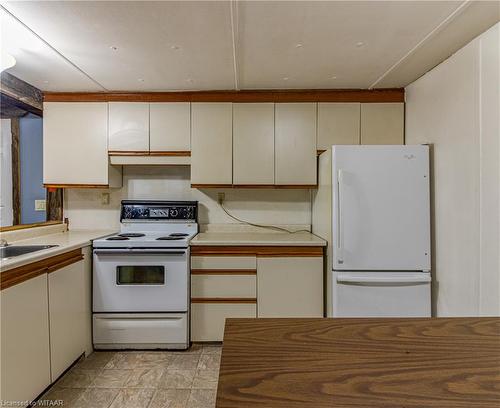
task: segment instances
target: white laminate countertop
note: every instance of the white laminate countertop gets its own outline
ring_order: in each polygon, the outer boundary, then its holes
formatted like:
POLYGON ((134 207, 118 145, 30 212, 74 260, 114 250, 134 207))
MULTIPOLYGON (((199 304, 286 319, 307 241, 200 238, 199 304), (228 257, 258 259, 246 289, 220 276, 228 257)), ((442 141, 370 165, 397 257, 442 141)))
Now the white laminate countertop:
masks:
POLYGON ((27 254, 18 256, 1 261, 1 272, 17 267, 21 266, 72 250, 90 245, 92 240, 116 233, 114 230, 69 230, 71 231, 59 232, 11 242, 9 240, 9 245, 59 245, 55 247, 27 254))
POLYGON ((283 232, 271 233, 245 232, 203 232, 195 236, 191 241, 192 246, 209 245, 232 246, 238 245, 243 246, 327 246, 326 241, 311 233, 307 232, 287 233, 283 232))

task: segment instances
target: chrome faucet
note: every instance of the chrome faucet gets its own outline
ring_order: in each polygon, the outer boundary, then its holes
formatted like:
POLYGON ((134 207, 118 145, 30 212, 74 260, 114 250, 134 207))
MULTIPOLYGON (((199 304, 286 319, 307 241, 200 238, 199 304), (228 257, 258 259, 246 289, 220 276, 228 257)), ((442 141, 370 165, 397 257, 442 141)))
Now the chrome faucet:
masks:
POLYGON ((6 239, 0 238, 0 247, 7 247, 9 245, 6 239))

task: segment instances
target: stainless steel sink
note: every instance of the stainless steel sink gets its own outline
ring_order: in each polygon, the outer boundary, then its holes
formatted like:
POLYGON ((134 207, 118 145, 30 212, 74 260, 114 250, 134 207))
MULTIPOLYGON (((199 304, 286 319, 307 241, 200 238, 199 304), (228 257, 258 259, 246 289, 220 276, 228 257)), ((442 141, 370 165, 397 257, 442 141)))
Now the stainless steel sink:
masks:
POLYGON ((59 245, 10 245, 8 246, 0 247, 0 259, 6 259, 26 254, 55 247, 59 245))

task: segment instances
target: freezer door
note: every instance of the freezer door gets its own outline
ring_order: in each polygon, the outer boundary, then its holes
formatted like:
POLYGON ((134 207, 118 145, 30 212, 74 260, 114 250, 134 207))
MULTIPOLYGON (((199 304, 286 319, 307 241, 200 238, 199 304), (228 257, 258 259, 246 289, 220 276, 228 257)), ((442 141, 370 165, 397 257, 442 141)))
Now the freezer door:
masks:
POLYGON ((428 146, 333 146, 332 175, 333 212, 332 216, 333 262, 333 270, 430 270, 430 209, 429 186, 429 155, 428 146))
POLYGON ((333 317, 431 317, 431 280, 430 273, 418 272, 335 272, 333 274, 333 317))

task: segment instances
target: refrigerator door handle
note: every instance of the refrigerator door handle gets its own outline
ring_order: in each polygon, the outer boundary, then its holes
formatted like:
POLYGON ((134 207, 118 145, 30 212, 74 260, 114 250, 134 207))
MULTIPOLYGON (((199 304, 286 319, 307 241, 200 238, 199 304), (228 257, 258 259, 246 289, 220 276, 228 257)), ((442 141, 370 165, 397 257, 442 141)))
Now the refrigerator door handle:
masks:
POLYGON ((337 264, 344 264, 343 255, 343 223, 342 200, 343 170, 338 168, 337 187, 337 226, 338 224, 337 233, 337 264))
POLYGON ((384 284, 388 285, 393 284, 410 284, 427 283, 431 282, 431 278, 429 274, 409 274, 408 276, 388 277, 382 277, 370 276, 368 277, 360 275, 344 274, 339 274, 337 277, 337 282, 345 284, 384 284))

